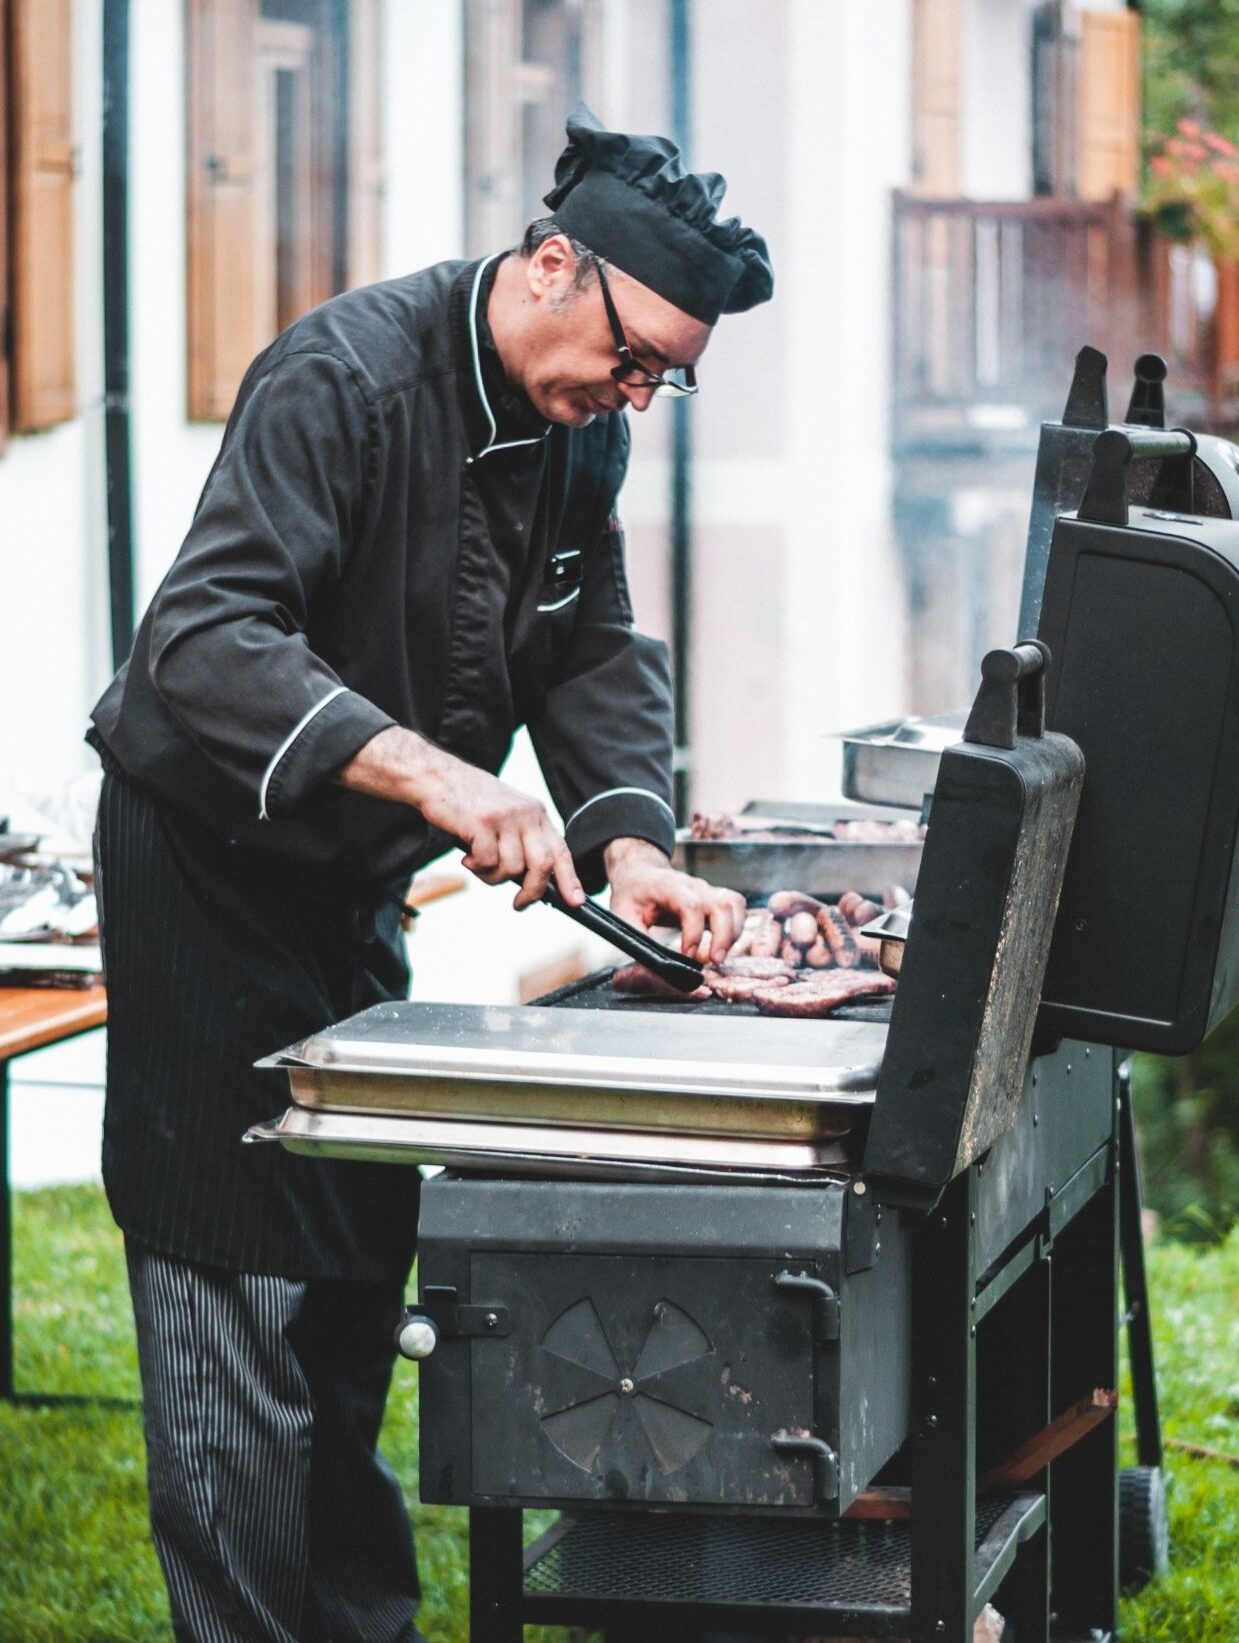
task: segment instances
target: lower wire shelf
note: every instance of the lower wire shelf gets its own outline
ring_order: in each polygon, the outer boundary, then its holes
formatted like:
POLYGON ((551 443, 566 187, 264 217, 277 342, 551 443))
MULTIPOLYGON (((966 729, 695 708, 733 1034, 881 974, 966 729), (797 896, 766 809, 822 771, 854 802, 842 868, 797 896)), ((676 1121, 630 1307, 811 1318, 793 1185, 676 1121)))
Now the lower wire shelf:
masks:
MULTIPOLYGON (((788 1520, 593 1511, 561 1518, 525 1551, 523 1619, 529 1623, 595 1625, 622 1619, 689 1616, 703 1625, 762 1619, 782 1626, 805 1622, 823 1630, 877 1638, 907 1636, 911 1609, 911 1535, 909 1522, 788 1520)), ((1020 1545, 1045 1523, 1045 1498, 1039 1494, 1003 1494, 978 1499, 976 1511, 976 1586, 978 1610, 1006 1574, 1020 1545)))

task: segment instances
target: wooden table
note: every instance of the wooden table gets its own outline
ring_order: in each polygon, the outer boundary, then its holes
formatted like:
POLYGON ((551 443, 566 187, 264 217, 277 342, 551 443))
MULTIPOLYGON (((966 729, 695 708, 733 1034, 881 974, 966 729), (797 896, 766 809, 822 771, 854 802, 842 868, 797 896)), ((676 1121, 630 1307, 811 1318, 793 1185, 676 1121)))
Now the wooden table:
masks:
POLYGON ((106 992, 102 986, 80 989, 0 987, 0 1398, 9 1399, 13 1396, 12 1231, 8 1152, 8 1064, 18 1056, 71 1038, 104 1025, 107 1013, 106 992))
MULTIPOLYGON (((107 1017, 106 991, 101 985, 82 989, 45 987, 27 988, 0 986, 0 1400, 13 1398, 12 1230, 8 1151, 9 1128, 8 1071, 10 1062, 21 1055, 73 1038, 104 1025, 107 1017)), ((442 870, 420 874, 407 893, 406 904, 412 912, 464 889, 468 877, 461 871, 442 870)))

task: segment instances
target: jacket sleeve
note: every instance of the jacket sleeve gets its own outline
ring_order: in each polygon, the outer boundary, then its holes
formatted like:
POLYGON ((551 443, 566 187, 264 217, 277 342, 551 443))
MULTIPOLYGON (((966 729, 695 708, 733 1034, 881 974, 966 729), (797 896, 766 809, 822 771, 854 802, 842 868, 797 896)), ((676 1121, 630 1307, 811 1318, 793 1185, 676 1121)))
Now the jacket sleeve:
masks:
POLYGON ((529 728, 547 783, 565 822, 565 836, 585 888, 594 893, 606 884, 603 848, 616 837, 640 837, 671 854, 676 836, 672 804, 673 706, 667 646, 635 631, 624 570, 622 529, 614 515, 585 561, 577 619, 566 661, 529 728))
POLYGON ((347 367, 329 355, 305 352, 286 355, 255 383, 231 423, 187 538, 152 605, 150 672, 155 689, 187 732, 217 766, 251 792, 260 817, 271 820, 291 813, 312 789, 340 769, 368 740, 395 721, 365 698, 350 690, 310 647, 306 635, 312 605, 342 573, 349 546, 365 528, 367 487, 373 483, 375 455, 369 409, 347 367))

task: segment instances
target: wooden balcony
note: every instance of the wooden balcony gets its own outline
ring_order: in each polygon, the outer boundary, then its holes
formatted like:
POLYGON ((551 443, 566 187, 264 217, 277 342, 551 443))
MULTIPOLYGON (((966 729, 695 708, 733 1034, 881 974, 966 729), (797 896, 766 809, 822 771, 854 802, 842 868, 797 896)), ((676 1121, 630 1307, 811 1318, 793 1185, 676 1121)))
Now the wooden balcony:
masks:
POLYGON ((1120 198, 1099 202, 1052 198, 999 202, 924 199, 897 192, 893 198, 892 269, 893 442, 896 452, 973 452, 1034 446, 1040 421, 1060 415, 1075 353, 1087 341, 1111 358, 1111 415, 1123 415, 1134 359, 1146 350, 1163 354, 1169 363, 1168 395, 1173 421, 1231 434, 1239 424, 1239 266, 1213 264, 1203 253, 1167 244, 1120 198))

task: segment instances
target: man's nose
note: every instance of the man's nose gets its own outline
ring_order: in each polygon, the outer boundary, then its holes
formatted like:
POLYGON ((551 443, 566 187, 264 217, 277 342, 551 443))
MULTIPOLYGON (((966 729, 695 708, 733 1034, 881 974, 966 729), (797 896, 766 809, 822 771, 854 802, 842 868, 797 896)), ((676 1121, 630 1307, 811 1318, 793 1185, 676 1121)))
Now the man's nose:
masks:
POLYGON ((653 386, 646 384, 619 382, 619 386, 626 400, 636 412, 644 412, 649 406, 654 396, 655 390, 653 386))

